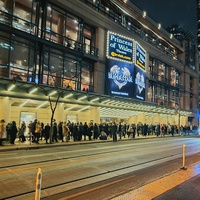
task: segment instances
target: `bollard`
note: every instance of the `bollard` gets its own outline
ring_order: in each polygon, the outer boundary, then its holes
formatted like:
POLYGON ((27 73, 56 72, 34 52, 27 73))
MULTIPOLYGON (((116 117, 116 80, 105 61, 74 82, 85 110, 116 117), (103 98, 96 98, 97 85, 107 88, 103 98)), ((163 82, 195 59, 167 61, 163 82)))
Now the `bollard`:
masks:
POLYGON ((183 147, 182 152, 182 168, 180 169, 186 170, 187 168, 185 166, 185 155, 186 145, 184 143, 183 145, 182 149, 183 147))
POLYGON ((38 168, 38 170, 36 178, 36 187, 35 196, 35 200, 40 200, 41 187, 42 179, 42 175, 41 168, 38 168))

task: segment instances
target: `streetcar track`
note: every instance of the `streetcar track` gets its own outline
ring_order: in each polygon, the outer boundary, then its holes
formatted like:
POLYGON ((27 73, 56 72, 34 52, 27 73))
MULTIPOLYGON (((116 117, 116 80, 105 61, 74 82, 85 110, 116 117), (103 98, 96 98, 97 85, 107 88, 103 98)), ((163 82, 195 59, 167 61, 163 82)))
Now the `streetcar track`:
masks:
MULTIPOLYGON (((131 165, 118 168, 111 171, 112 170, 108 170, 104 172, 89 176, 64 182, 58 184, 50 185, 52 186, 42 187, 42 189, 43 191, 54 188, 55 187, 63 186, 69 184, 75 183, 81 181, 86 181, 87 179, 96 178, 104 175, 108 175, 109 173, 120 172, 118 171, 129 169, 135 167, 141 166, 146 164, 150 164, 154 162, 161 161, 171 157, 175 157, 181 154, 176 153, 178 154, 171 155, 164 157, 151 160, 150 160, 136 164, 131 165)), ((9 196, 5 198, 7 199, 16 198, 21 196, 28 195, 35 193, 35 190, 31 190, 31 191, 26 192, 15 195, 9 196)), ((75 189, 79 188, 78 186, 77 188, 73 188, 75 189)))
MULTIPOLYGON (((123 170, 140 167, 145 166, 142 168, 146 168, 145 164, 152 165, 157 165, 152 163, 160 161, 164 160, 163 161, 163 162, 169 158, 171 158, 171 160, 176 159, 181 157, 180 154, 182 153, 178 152, 177 153, 166 156, 161 158, 153 159, 147 161, 121 167, 117 168, 113 170, 106 170, 101 173, 96 174, 68 181, 64 181, 61 183, 55 184, 49 185, 51 186, 42 187, 42 191, 49 190, 50 190, 56 187, 64 186, 81 181, 85 181, 86 182, 87 180, 96 178, 116 172, 120 172, 120 170, 123 170), (175 157, 178 156, 177 158, 175 157)), ((8 168, 10 169, 17 166, 24 166, 33 164, 35 165, 42 163, 54 162, 59 161, 64 161, 64 162, 70 159, 76 159, 80 158, 91 157, 97 155, 107 154, 127 151, 132 151, 138 147, 134 145, 134 146, 129 147, 121 150, 120 149, 116 150, 117 149, 111 150, 113 151, 107 149, 106 151, 94 153, 86 154, 84 154, 76 156, 72 156, 65 158, 58 158, 49 160, 33 162, 29 163, 18 164, 7 166, 0 167, 0 169, 2 169, 6 168, 7 171, 8 168)), ((23 196, 32 195, 35 193, 35 190, 31 190, 18 194, 9 196, 4 198, 5 199, 19 198, 23 196)), ((78 188, 84 186, 80 186, 71 189, 68 191, 71 191, 78 188)), ((186 153, 192 155, 192 151, 186 153)), ((36 166, 32 166, 31 168, 37 169, 36 168, 36 166)), ((108 180, 111 178, 107 178, 103 180, 108 180)), ((58 165, 58 163, 54 163, 54 165, 58 165)), ((200 154, 198 153, 194 153, 198 155, 200 154)), ((47 196, 43 198, 48 198, 48 196, 47 196)), ((87 149, 83 149, 86 150, 87 152, 87 149)), ((30 167, 29 168, 26 169, 30 169, 30 167)), ((91 150, 93 149, 88 149, 91 150)), ((25 169, 24 167, 23 170, 25 169)), ((18 169, 21 170, 23 169, 18 169)), ((128 172, 124 173, 125 174, 128 172)), ((117 176, 116 174, 115 177, 117 176)))
MULTIPOLYGON (((116 150, 117 149, 110 151, 105 151, 97 153, 83 154, 75 156, 69 156, 65 158, 66 157, 51 159, 52 160, 37 161, 25 163, 17 164, 9 165, 1 166, 0 169, 16 167, 20 166, 33 165, 41 163, 45 163, 58 161, 63 160, 75 159, 80 158, 94 156, 104 154, 109 154, 114 152, 115 153, 125 151, 127 150, 130 151, 138 148, 135 147, 131 148, 129 147, 127 148, 126 148, 119 150, 120 149, 116 150)), ((1 171, 0 173, 1 175, 1 171)))

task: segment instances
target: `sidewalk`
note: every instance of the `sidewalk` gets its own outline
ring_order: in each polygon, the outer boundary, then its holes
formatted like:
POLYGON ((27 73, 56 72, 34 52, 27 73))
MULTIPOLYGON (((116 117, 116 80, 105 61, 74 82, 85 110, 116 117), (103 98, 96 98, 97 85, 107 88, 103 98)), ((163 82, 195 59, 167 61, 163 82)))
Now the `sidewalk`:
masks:
POLYGON ((199 187, 200 179, 200 163, 199 163, 192 166, 191 166, 186 170, 180 170, 153 182, 143 186, 137 189, 117 197, 111 200, 166 200, 199 200, 200 198, 200 185, 199 187))
MULTIPOLYGON (((108 138, 108 140, 91 140, 73 141, 72 139, 68 142, 55 142, 51 144, 46 144, 45 140, 40 140, 39 144, 33 143, 29 143, 31 142, 27 140, 23 143, 19 141, 18 142, 18 138, 16 138, 15 143, 16 144, 12 145, 7 141, 3 142, 3 146, 0 146, 0 152, 3 151, 9 151, 23 149, 32 149, 45 148, 62 146, 73 145, 83 144, 98 143, 113 142, 112 138, 108 138)), ((141 136, 136 136, 134 139, 130 138, 123 138, 120 140, 118 137, 118 141, 137 140, 140 139, 146 139, 161 138, 160 136, 158 137, 155 135, 149 135, 145 136, 139 135, 141 136)), ((174 137, 181 137, 181 136, 176 134, 174 137)), ((164 137, 172 137, 171 135, 167 135, 164 137)))

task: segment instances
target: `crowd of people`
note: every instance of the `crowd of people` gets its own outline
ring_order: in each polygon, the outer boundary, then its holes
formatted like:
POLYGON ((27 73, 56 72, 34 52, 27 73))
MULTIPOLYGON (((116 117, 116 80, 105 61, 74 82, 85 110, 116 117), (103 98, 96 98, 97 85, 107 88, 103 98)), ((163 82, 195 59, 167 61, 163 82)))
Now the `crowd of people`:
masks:
POLYGON ((84 122, 78 122, 76 123, 68 121, 69 122, 61 122, 57 123, 56 120, 53 120, 52 129, 50 123, 45 124, 36 119, 32 123, 32 120, 27 126, 23 120, 18 128, 15 121, 10 122, 5 125, 5 120, 2 119, 0 122, 0 145, 3 145, 3 140, 9 140, 10 144, 14 145, 17 137, 21 142, 25 142, 28 139, 35 143, 39 144, 40 140, 45 139, 46 143, 59 142, 67 142, 71 140, 76 141, 87 140, 96 140, 98 139, 107 141, 108 137, 113 139, 113 142, 117 142, 118 139, 127 138, 134 138, 141 135, 143 136, 152 135, 163 137, 166 135, 174 136, 176 134, 185 135, 189 135, 190 131, 197 131, 198 127, 194 125, 188 126, 187 125, 178 127, 177 125, 165 124, 157 124, 155 125, 151 124, 149 125, 145 123, 132 124, 120 123, 122 122, 116 123, 117 122, 109 123, 101 123, 99 124, 91 122, 90 123, 84 122), (29 133, 26 136, 25 133, 29 133))

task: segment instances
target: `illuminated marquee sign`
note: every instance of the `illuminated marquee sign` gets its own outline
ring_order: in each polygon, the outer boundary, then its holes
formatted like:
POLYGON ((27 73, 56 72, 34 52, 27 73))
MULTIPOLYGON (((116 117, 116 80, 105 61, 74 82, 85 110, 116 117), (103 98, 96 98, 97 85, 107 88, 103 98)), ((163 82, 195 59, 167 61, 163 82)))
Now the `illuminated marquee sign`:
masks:
POLYGON ((111 59, 125 61, 123 62, 128 62, 132 63, 133 61, 133 40, 129 38, 117 34, 112 32, 108 32, 107 35, 107 57, 111 59))
POLYGON ((146 52, 136 41, 135 46, 135 64, 142 69, 145 70, 146 58, 146 52))

